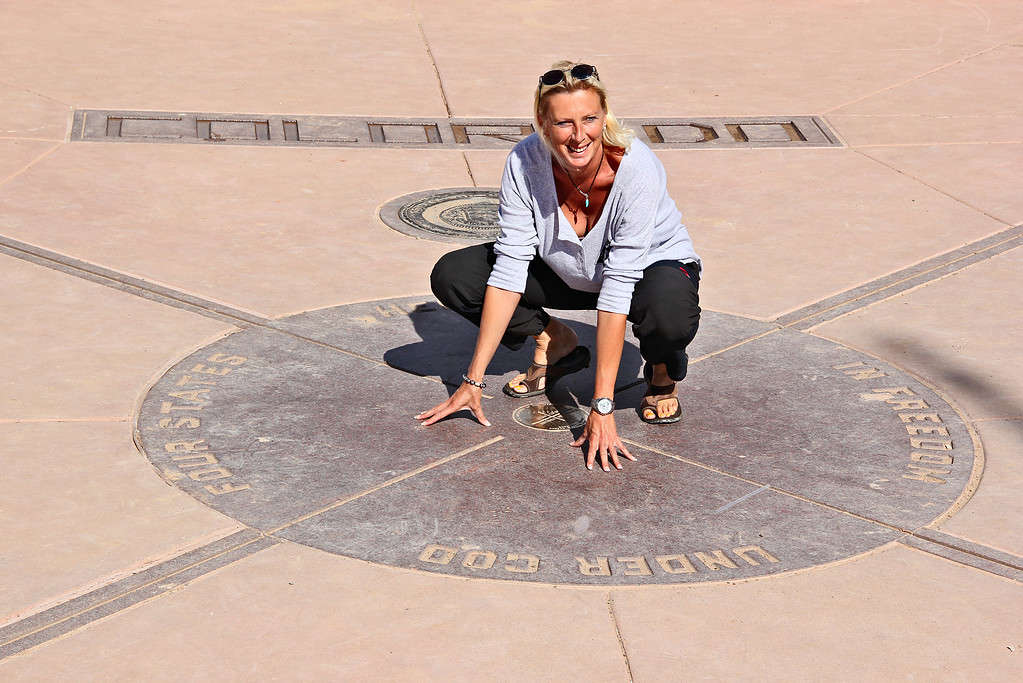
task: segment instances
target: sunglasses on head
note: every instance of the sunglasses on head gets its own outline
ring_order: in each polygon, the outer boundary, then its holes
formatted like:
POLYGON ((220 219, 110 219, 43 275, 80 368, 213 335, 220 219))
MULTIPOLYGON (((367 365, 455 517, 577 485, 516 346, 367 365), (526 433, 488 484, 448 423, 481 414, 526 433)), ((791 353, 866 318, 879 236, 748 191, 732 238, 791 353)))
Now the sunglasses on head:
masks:
MULTIPOLYGON (((556 86, 566 81, 566 70, 562 69, 552 69, 539 77, 539 86, 556 86)), ((594 66, 586 64, 577 64, 567 71, 575 80, 584 80, 592 78, 599 78, 597 70, 594 66)))

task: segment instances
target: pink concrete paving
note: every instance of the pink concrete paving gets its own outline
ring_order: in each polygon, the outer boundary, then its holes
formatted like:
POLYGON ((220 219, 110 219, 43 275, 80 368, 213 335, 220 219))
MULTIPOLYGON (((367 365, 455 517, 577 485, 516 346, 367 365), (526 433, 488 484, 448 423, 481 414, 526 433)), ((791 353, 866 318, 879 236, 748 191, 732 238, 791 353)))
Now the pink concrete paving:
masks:
POLYGON ((577 10, 552 2, 256 2, 237 7, 184 0, 173 4, 9 2, 0 12, 0 268, 5 378, 0 384, 0 579, 0 630, 24 628, 40 636, 0 662, 3 680, 351 679, 842 680, 1015 680, 1023 677, 1023 584, 990 566, 1023 567, 1021 318, 1023 250, 1013 247, 812 327, 810 333, 864 350, 916 374, 958 406, 982 447, 985 466, 972 499, 931 531, 972 550, 952 557, 895 542, 849 561, 747 582, 605 589, 459 579, 390 568, 282 542, 194 578, 168 579, 151 597, 51 635, 30 621, 57 607, 78 615, 75 600, 236 533, 241 525, 163 483, 136 449, 131 428, 139 400, 163 368, 231 329, 231 321, 85 280, 82 268, 104 269, 247 315, 270 317, 357 301, 426 294, 431 264, 453 245, 401 236, 377 219, 378 207, 397 196, 433 188, 498 184, 504 152, 67 142, 71 108, 422 117, 527 117, 536 76, 558 57, 582 58, 598 65, 620 114, 639 117, 819 115, 846 145, 839 148, 664 151, 670 187, 706 264, 704 307, 766 321, 1012 228, 1023 220, 1019 178, 1023 167, 1023 7, 1017 2, 648 3, 632 8, 599 0, 577 10), (53 255, 40 265, 17 242, 53 255))

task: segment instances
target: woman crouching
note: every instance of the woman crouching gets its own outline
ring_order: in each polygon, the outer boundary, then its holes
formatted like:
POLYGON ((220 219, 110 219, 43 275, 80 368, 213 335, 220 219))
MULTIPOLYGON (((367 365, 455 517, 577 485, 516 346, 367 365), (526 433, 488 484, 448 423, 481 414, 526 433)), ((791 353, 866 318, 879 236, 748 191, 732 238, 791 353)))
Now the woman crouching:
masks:
POLYGON ((642 421, 658 424, 678 422, 682 415, 675 384, 686 376, 688 359, 685 350, 697 332, 700 313, 698 291, 701 265, 675 203, 667 194, 665 169, 655 155, 616 120, 607 104, 607 93, 594 66, 563 61, 540 77, 535 98, 535 117, 539 131, 518 143, 507 158, 500 189, 499 224, 501 231, 497 241, 448 253, 435 266, 430 283, 436 296, 446 306, 480 327, 475 350, 459 387, 449 399, 416 416, 426 426, 467 407, 482 424, 489 426, 480 403, 486 370, 499 344, 515 350, 531 336, 535 341, 532 365, 504 387, 504 393, 517 398, 542 394, 549 379, 588 367, 591 356, 570 327, 549 315, 544 309, 597 310, 595 390, 584 432, 571 446, 588 444, 586 466, 591 469, 598 454, 602 470, 621 469, 619 455, 635 461, 617 434, 614 416, 614 389, 623 348, 627 320, 638 338, 648 386, 639 410, 642 421))

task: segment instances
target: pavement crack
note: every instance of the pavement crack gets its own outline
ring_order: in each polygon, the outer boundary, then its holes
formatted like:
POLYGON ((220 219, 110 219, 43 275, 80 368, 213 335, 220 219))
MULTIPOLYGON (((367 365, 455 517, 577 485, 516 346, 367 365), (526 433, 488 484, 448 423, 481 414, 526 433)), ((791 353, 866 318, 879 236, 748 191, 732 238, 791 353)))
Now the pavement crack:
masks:
POLYGON ((441 97, 447 113, 448 118, 452 118, 453 115, 438 66, 423 25, 421 16, 416 3, 413 2, 412 6, 417 26, 425 48, 436 76, 441 97))
POLYGON ((70 108, 74 105, 71 104, 23 86, 14 84, 6 81, 0 81, 0 85, 32 94, 33 95, 70 108))
POLYGON ((32 167, 50 155, 65 144, 62 142, 56 142, 55 144, 23 166, 14 172, 0 180, 0 185, 3 185, 24 173, 32 167))
POLYGON ((948 68, 968 61, 1005 46, 1009 43, 1000 43, 931 69, 912 77, 871 92, 823 111, 820 115, 835 114, 840 110, 851 105, 903 86, 948 68))
POLYGON ((610 618, 611 618, 619 645, 624 661, 630 683, 634 681, 634 677, 627 649, 621 631, 619 619, 615 607, 613 593, 609 591, 606 602, 610 618))
POLYGON ((869 154, 859 149, 854 148, 852 151, 918 183, 972 210, 1000 223, 1006 227, 1012 227, 1012 223, 1009 221, 994 215, 957 197, 918 177, 891 164, 869 154))

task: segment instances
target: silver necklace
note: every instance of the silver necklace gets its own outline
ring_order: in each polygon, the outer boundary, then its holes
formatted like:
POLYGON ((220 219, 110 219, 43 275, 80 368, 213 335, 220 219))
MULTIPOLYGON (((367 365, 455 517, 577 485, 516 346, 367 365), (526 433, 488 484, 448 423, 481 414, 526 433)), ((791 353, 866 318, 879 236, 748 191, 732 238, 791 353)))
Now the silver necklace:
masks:
POLYGON ((602 165, 604 158, 604 154, 605 150, 602 144, 601 156, 598 165, 587 191, 583 192, 566 171, 566 175, 578 193, 579 192, 585 199, 584 209, 589 207, 589 194, 592 190, 596 178, 602 165))

